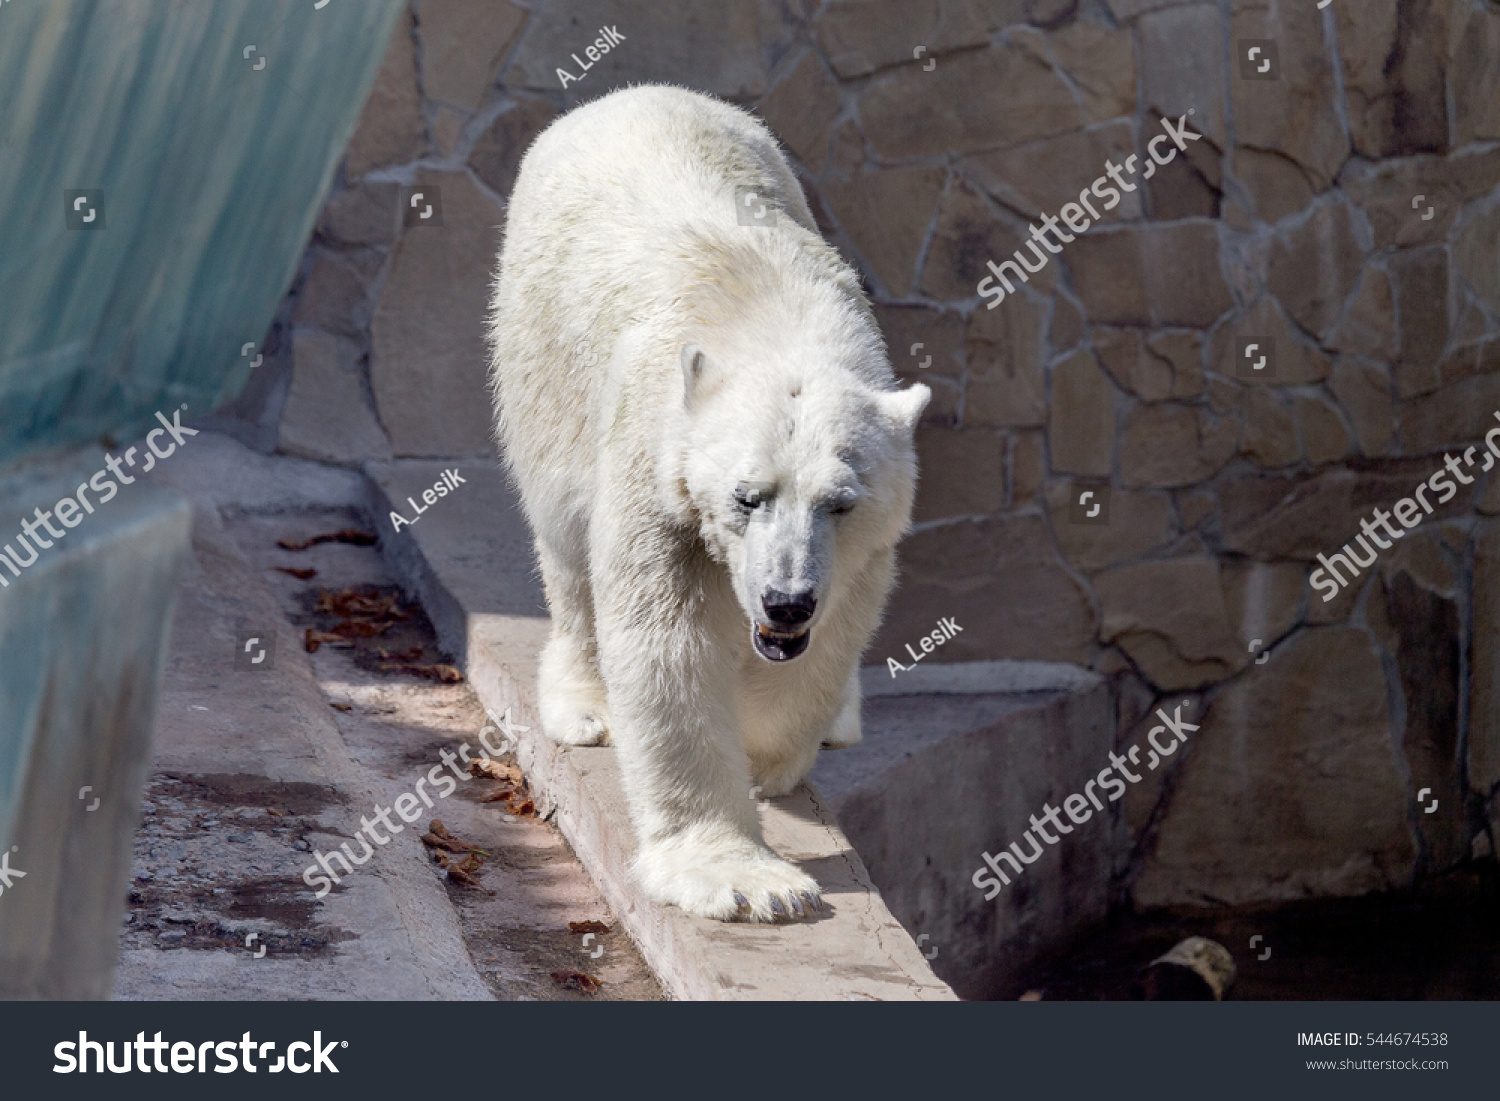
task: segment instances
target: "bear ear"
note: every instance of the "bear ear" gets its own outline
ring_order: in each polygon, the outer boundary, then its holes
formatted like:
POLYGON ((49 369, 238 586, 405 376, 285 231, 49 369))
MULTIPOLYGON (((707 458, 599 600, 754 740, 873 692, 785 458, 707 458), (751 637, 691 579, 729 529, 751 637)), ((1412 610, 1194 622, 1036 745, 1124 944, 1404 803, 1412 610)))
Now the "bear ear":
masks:
POLYGON ((681 360, 684 383, 684 402, 686 406, 691 407, 696 398, 707 392, 708 385, 715 372, 703 351, 696 344, 687 344, 682 348, 681 360))
POLYGON ((886 415, 890 420, 897 431, 909 434, 913 432, 920 416, 930 400, 931 390, 925 385, 918 382, 903 390, 879 392, 877 399, 886 415))

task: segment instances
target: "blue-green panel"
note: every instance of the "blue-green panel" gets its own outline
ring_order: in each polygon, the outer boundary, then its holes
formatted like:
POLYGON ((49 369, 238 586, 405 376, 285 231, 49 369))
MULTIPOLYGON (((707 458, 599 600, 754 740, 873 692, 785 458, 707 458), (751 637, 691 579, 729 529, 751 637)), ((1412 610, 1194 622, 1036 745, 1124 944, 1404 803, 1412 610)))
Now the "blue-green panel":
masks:
POLYGON ((261 340, 289 283, 381 59, 402 0, 237 0, 5 0, 0 3, 0 462, 112 435, 127 439, 145 429, 154 412, 187 403, 192 417, 237 395, 251 367, 241 345, 261 340), (70 229, 64 192, 101 189, 102 208, 87 194, 70 229))

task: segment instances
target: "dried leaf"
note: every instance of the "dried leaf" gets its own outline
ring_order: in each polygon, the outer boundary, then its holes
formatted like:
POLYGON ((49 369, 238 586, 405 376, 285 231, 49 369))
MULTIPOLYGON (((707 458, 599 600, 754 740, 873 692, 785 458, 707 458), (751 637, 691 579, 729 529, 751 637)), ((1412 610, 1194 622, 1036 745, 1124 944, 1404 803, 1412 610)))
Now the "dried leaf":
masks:
POLYGON ((569 933, 580 934, 587 933, 604 934, 610 932, 610 926, 602 922, 591 920, 586 921, 568 922, 569 933))
POLYGON ((312 568, 274 567, 271 569, 285 573, 299 579, 304 580, 310 579, 316 576, 318 571, 312 568))
POLYGON ((347 644, 347 640, 339 635, 317 630, 312 628, 307 628, 305 632, 304 647, 308 653, 316 653, 323 643, 347 644))
POLYGON ((482 803, 506 802, 508 803, 512 796, 517 794, 516 790, 507 788, 493 791, 479 798, 478 801, 482 803))
POLYGON ((486 862, 484 858, 478 851, 471 851, 461 860, 451 866, 468 875, 476 875, 486 862))
POLYGON ((555 984, 564 988, 588 994, 594 994, 602 985, 601 981, 591 976, 581 972, 570 970, 557 970, 551 972, 551 977, 555 984))
POLYGON ((422 645, 417 645, 399 653, 391 652, 382 647, 377 647, 377 652, 380 658, 386 661, 409 662, 415 661, 421 657, 423 650, 422 645))
POLYGON ((421 664, 401 663, 399 664, 382 664, 378 666, 380 671, 385 672, 406 673, 431 679, 447 684, 463 683, 463 675, 457 668, 448 664, 421 664))
POLYGON ((497 761, 486 757, 471 760, 468 772, 475 777, 484 777, 512 784, 519 785, 524 780, 521 771, 516 765, 497 761))
POLYGON ((274 808, 266 808, 268 813, 269 814, 278 818, 285 817, 284 813, 274 808))
POLYGON ((315 609, 317 612, 345 619, 354 618, 378 618, 385 617, 397 620, 409 618, 410 612, 402 607, 394 593, 363 592, 353 588, 339 590, 321 590, 315 609))
POLYGON ((536 817, 534 805, 532 800, 528 799, 519 805, 513 805, 507 806, 507 810, 513 815, 528 817, 536 817))
POLYGON ((299 543, 287 540, 278 540, 278 546, 289 551, 303 551, 313 546, 331 542, 348 544, 358 546, 373 546, 378 541, 376 536, 356 529, 345 529, 335 532, 318 535, 299 543))
POLYGON ((432 819, 429 824, 429 832, 421 836, 422 843, 430 848, 441 849, 454 853, 468 853, 474 851, 474 847, 456 838, 444 825, 440 819, 432 819))
POLYGON ((336 710, 343 712, 348 712, 353 709, 351 704, 334 702, 329 705, 336 710))
POLYGON ((448 866, 447 873, 450 880, 462 886, 483 891, 490 895, 495 895, 494 891, 485 887, 469 874, 461 869, 458 864, 454 863, 448 866))
POLYGON ((388 623, 383 626, 369 622, 348 620, 337 624, 331 629, 331 633, 337 638, 367 638, 382 634, 392 625, 388 623))

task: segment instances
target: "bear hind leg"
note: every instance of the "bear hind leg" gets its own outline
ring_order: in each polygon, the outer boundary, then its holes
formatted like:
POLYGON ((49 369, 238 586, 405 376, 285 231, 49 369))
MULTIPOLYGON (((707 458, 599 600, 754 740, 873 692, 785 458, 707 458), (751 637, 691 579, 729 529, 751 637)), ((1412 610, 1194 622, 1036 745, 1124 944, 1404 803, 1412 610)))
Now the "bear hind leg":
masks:
POLYGON ((540 713, 545 734, 561 744, 600 745, 609 743, 609 723, 607 695, 598 665, 598 653, 594 635, 592 603, 585 571, 539 545, 538 550, 552 621, 551 637, 542 651, 539 668, 540 713))
POLYGON ((862 742, 861 712, 862 694, 857 667, 851 675, 846 687, 844 698, 839 711, 822 739, 821 748, 831 750, 846 748, 862 742))

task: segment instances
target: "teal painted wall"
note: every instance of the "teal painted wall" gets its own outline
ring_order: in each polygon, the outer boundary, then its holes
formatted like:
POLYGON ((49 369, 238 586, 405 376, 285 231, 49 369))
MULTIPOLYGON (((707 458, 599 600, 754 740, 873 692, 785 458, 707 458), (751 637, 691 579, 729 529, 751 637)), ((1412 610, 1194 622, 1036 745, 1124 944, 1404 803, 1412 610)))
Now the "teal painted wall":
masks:
POLYGON ((261 340, 288 286, 383 54, 402 0, 283 0, 8 0, 0 5, 0 462, 92 441, 107 433, 125 440, 144 431, 154 412, 187 403, 192 418, 230 399, 244 386, 255 352, 241 356, 242 345, 261 340), (64 191, 102 189, 102 210, 89 225, 80 221, 98 206, 89 195, 76 214, 83 228, 69 228, 64 191))

